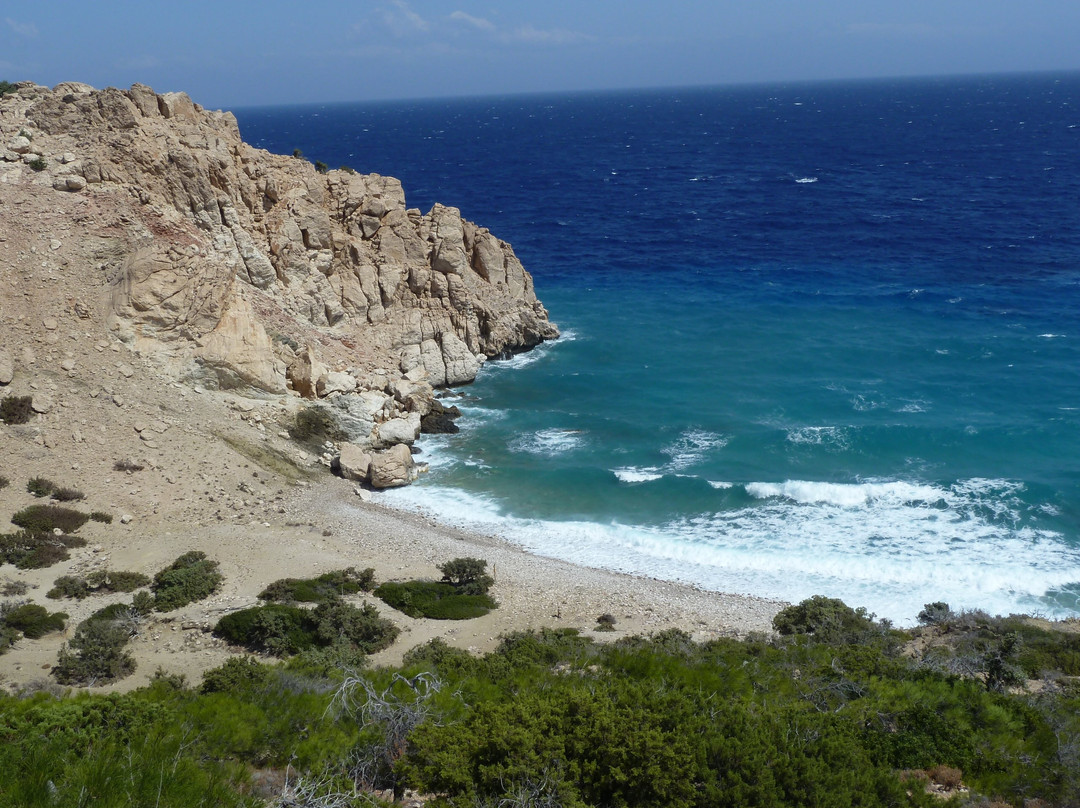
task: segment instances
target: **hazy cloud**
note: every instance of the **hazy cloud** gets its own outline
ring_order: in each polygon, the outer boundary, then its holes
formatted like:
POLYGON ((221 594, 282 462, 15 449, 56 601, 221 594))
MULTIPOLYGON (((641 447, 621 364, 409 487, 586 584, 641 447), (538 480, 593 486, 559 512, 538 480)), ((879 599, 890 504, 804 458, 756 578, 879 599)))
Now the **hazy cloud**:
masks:
POLYGON ((489 32, 495 32, 496 28, 495 24, 486 19, 473 16, 457 9, 450 15, 450 19, 457 21, 463 22, 479 30, 489 32))
POLYGON ((37 38, 39 31, 33 23, 22 23, 7 17, 5 20, 8 25, 14 32, 20 36, 28 38, 37 38))
POLYGON ((519 41, 558 45, 575 44, 585 42, 595 41, 595 37, 584 33, 565 29, 538 29, 531 25, 525 25, 514 30, 506 38, 512 41, 519 41))
POLYGON ((417 13, 411 9, 406 0, 392 0, 392 4, 395 10, 387 9, 383 11, 383 19, 390 27, 400 31, 402 28, 425 32, 430 29, 430 24, 417 13))

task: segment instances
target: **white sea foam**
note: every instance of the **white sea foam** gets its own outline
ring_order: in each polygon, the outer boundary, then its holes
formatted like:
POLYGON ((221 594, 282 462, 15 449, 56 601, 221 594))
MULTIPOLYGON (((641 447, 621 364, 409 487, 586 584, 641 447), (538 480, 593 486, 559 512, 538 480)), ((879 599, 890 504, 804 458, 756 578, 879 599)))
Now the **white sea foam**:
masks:
POLYGON ((803 481, 753 484, 746 489, 763 499, 748 507, 676 520, 661 526, 531 520, 504 515, 497 501, 460 491, 420 484, 379 494, 384 503, 411 510, 418 508, 449 523, 504 537, 538 554, 638 575, 682 581, 708 589, 782 598, 793 602, 823 592, 854 605, 864 605, 881 616, 910 624, 925 603, 947 598, 954 608, 983 608, 1000 614, 1030 609, 1061 617, 1070 612, 1044 599, 1048 592, 1080 583, 1080 553, 1055 532, 1015 526, 1022 486, 1009 480, 972 479, 949 486, 893 481, 846 485, 803 481))
POLYGON ((1054 339, 1063 338, 1067 335, 1062 334, 1044 333, 1044 334, 1037 335, 1041 338, 1048 339, 1054 339))
POLYGON ((512 451, 549 456, 557 455, 580 448, 584 443, 584 433, 579 430, 555 428, 550 428, 521 435, 510 442, 509 447, 512 451))
POLYGON ((710 451, 725 447, 731 438, 720 434, 704 430, 691 429, 683 432, 675 442, 661 450, 670 457, 670 461, 667 467, 673 471, 681 471, 703 460, 710 451))
POLYGON ((725 490, 733 488, 734 484, 730 482, 723 481, 719 481, 707 480, 708 483, 712 488, 720 490, 725 490))
POLYGON ((842 427, 828 426, 807 426, 786 430, 786 441, 798 445, 806 445, 823 446, 838 450, 847 450, 850 446, 850 433, 848 429, 842 427))
POLYGON ((818 177, 801 177, 803 178, 798 178, 794 181, 799 184, 809 184, 818 182, 818 177))
POLYGON ((658 467, 625 467, 610 470, 620 481, 628 483, 637 483, 654 481, 662 478, 663 475, 658 467))

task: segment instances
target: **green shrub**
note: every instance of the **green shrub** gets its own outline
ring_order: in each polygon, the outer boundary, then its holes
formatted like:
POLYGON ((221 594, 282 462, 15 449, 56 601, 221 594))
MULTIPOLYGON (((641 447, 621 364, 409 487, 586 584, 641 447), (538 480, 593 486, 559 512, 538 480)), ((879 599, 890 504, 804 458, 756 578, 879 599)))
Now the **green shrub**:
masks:
POLYGON ((0 490, 6 488, 10 483, 9 479, 6 476, 0 475, 0 490))
POLYGON ((298 653, 316 644, 315 635, 317 624, 311 612, 298 607, 279 604, 264 605, 234 612, 220 619, 213 632, 231 644, 243 647, 256 652, 264 652, 283 657, 298 653))
POLYGON ((25 595, 29 590, 29 585, 27 582, 18 580, 4 580, 0 588, 0 596, 8 597, 25 595))
POLYGON ((861 607, 854 609, 846 605, 842 600, 820 596, 814 596, 797 604, 785 608, 774 617, 773 628, 782 635, 812 635, 816 641, 839 644, 864 641, 888 628, 887 624, 875 623, 874 616, 861 607))
POLYGON ((144 465, 140 464, 133 460, 126 459, 124 460, 118 460, 114 462, 113 467, 114 471, 131 472, 140 471, 144 469, 144 465))
POLYGON ((45 170, 47 166, 47 162, 42 156, 38 155, 29 161, 27 164, 33 171, 38 172, 45 170))
POLYGON ((486 595, 490 588, 494 583, 494 579, 486 573, 487 562, 483 560, 474 558, 456 558, 439 566, 439 570, 443 573, 442 581, 452 584, 457 590, 460 595, 486 595))
POLYGON ((93 511, 90 515, 90 520, 105 524, 111 524, 113 520, 113 516, 107 512, 97 511, 93 511))
POLYGON ((315 609, 316 633, 320 646, 342 646, 371 654, 389 647, 398 636, 399 630, 390 620, 380 617, 376 607, 366 603, 357 607, 340 600, 323 602, 315 609))
POLYGON ((222 666, 206 671, 199 691, 204 694, 220 692, 239 693, 263 687, 270 681, 270 669, 259 662, 252 656, 230 658, 222 666))
POLYGON ((36 497, 41 498, 51 496, 58 486, 52 481, 42 477, 34 477, 29 480, 27 484, 27 491, 36 497))
POLYGON ((0 82, 0 98, 9 94, 14 94, 17 90, 17 86, 5 80, 0 82))
POLYGON ((497 603, 487 595, 463 595, 451 584, 428 581, 412 581, 403 583, 383 583, 373 593, 390 606, 414 618, 426 617, 434 619, 469 619, 487 614, 490 610, 497 607, 497 603))
POLYGON ((127 676, 135 670, 135 660, 124 649, 130 638, 130 632, 117 620, 92 617, 79 624, 70 642, 61 649, 53 674, 61 684, 76 685, 105 684, 127 676))
POLYGON ((91 572, 86 577, 62 576, 55 580, 53 589, 48 592, 46 597, 54 599, 67 598, 83 599, 93 594, 105 594, 117 592, 131 592, 150 583, 150 578, 141 573, 128 571, 104 571, 91 572))
POLYGON ((284 603, 317 603, 347 595, 371 591, 374 585, 374 568, 368 568, 358 572, 355 568, 351 567, 346 569, 329 572, 313 578, 307 579, 286 578, 271 583, 257 596, 263 600, 284 603))
POLYGON ((79 537, 66 535, 57 536, 47 533, 33 532, 24 530, 14 533, 0 534, 0 561, 13 564, 20 569, 31 569, 42 568, 67 559, 69 555, 66 549, 85 545, 85 541, 79 537))
POLYGON ((89 515, 73 509, 54 505, 32 505, 19 511, 10 518, 12 523, 27 530, 35 532, 50 533, 55 529, 59 529, 65 533, 74 533, 89 520, 89 515))
POLYGON ((155 598, 156 610, 162 612, 171 611, 207 597, 215 592, 224 578, 218 571, 218 562, 208 559, 202 551, 191 551, 180 556, 173 563, 156 574, 151 585, 155 598))
POLYGON ((68 487, 61 487, 52 492, 52 499, 61 502, 65 502, 80 501, 85 499, 85 494, 81 491, 77 489, 68 487))
POLYGON ((50 613, 44 607, 30 603, 25 603, 19 605, 0 608, 0 622, 9 628, 17 630, 30 639, 37 639, 49 633, 63 630, 68 615, 61 612, 50 613))
POLYGON ((33 415, 31 404, 32 396, 8 396, 0 400, 0 419, 8 424, 15 425, 28 423, 33 415))
POLYGON ((616 619, 613 615, 606 613, 597 617, 597 631, 609 632, 614 631, 616 623, 616 619))
POLYGON ((326 174, 328 171, 328 165, 321 161, 316 161, 314 165, 317 172, 321 174, 326 174))
POLYGON ((939 601, 937 602, 925 604, 923 609, 919 613, 917 617, 920 624, 927 625, 939 625, 947 622, 952 618, 953 614, 948 604, 944 602, 939 601))

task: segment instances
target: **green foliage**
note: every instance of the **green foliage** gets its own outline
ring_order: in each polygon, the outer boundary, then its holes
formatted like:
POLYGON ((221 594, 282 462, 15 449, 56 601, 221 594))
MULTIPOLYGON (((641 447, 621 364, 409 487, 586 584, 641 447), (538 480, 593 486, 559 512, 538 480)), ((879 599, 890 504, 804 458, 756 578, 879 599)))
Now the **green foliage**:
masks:
POLYGON ((350 567, 346 569, 333 571, 308 579, 287 578, 276 581, 266 587, 258 596, 262 600, 284 603, 317 603, 361 592, 370 592, 374 586, 375 575, 373 567, 359 571, 350 567))
POLYGON ((85 494, 81 491, 77 489, 69 487, 60 487, 52 492, 52 498, 59 502, 65 502, 80 501, 85 499, 85 494))
POLYGON ((389 621, 379 616, 377 610, 368 603, 359 608, 340 600, 328 600, 311 610, 289 605, 273 604, 241 610, 227 615, 220 620, 214 630, 216 634, 232 644, 282 657, 298 654, 312 649, 338 646, 365 654, 373 653, 391 645, 398 634, 398 629, 389 621))
POLYGON ((41 155, 37 155, 26 164, 34 171, 37 172, 43 171, 47 166, 47 162, 41 155))
POLYGON ((55 536, 49 533, 24 531, 7 534, 0 534, 0 561, 13 564, 20 569, 34 569, 46 567, 68 558, 68 548, 84 546, 86 542, 79 537, 67 535, 55 536))
POLYGON ((597 617, 597 626, 595 630, 609 632, 613 631, 617 621, 615 617, 608 612, 597 617))
POLYGON ((70 642, 64 646, 60 652, 57 665, 53 669, 53 674, 61 684, 78 685, 104 684, 125 677, 135 670, 135 659, 124 650, 131 634, 120 620, 95 615, 79 624, 70 642))
POLYGON ((204 673, 200 692, 204 694, 220 692, 230 692, 237 693, 266 686, 270 679, 270 669, 257 661, 254 657, 247 656, 230 658, 222 666, 209 670, 204 673))
POLYGON ((208 559, 202 551, 191 551, 180 556, 173 563, 156 574, 151 585, 155 598, 155 607, 158 611, 165 612, 174 610, 203 599, 214 593, 221 584, 223 577, 218 570, 218 562, 208 559))
POLYGON ((339 166, 339 170, 351 175, 355 175, 356 171, 351 167, 346 165, 339 166))
POLYGON ((5 80, 0 81, 0 98, 9 94, 14 94, 17 90, 17 86, 5 80))
POLYGON ((886 623, 877 623, 864 607, 852 608, 839 599, 814 596, 784 609, 774 617, 773 626, 780 635, 812 635, 816 641, 837 644, 865 642, 884 633, 890 626, 886 623))
POLYGON ((329 170, 327 164, 321 161, 316 161, 314 165, 317 172, 321 174, 326 174, 329 170))
POLYGON ((6 476, 0 475, 0 490, 6 488, 10 483, 9 479, 6 476))
POLYGON ((32 396, 7 396, 0 400, 0 419, 9 425, 27 424, 33 415, 31 404, 32 396))
POLYGON ((288 428, 290 437, 299 442, 311 445, 321 445, 327 441, 339 442, 349 437, 338 425, 328 408, 316 405, 307 407, 298 411, 295 417, 293 425, 288 428))
POLYGON ((68 615, 61 612, 50 613, 44 607, 30 603, 8 605, 0 606, 0 626, 19 632, 28 639, 37 639, 49 633, 63 630, 68 615))
POLYGON ((461 620, 482 616, 498 605, 488 595, 470 595, 460 594, 458 588, 448 583, 425 581, 411 581, 402 583, 388 582, 380 585, 373 593, 390 606, 414 618, 425 617, 435 619, 461 620))
POLYGON ((51 533, 54 529, 58 529, 65 533, 74 533, 89 520, 89 515, 73 509, 54 505, 32 505, 19 511, 10 518, 12 523, 29 531, 45 533, 51 533))
POLYGON ((52 481, 42 477, 34 477, 29 480, 27 484, 27 491, 37 498, 45 497, 49 496, 57 489, 57 485, 52 481))
POLYGON ((90 520, 105 524, 111 524, 113 520, 113 516, 107 512, 97 511, 93 511, 90 515, 90 520))
POLYGON ((150 578, 141 573, 128 571, 115 571, 101 570, 90 573, 84 577, 74 576, 62 576, 55 580, 53 589, 48 592, 46 597, 53 599, 68 598, 83 599, 93 594, 107 594, 117 592, 131 592, 150 583, 150 578))
POLYGON ((920 624, 927 625, 933 625, 945 623, 952 617, 952 612, 948 604, 941 601, 925 604, 923 609, 919 613, 917 617, 920 624))
POLYGON ((486 573, 487 562, 483 560, 474 558, 456 558, 439 566, 439 570, 443 573, 442 581, 452 584, 462 595, 486 595, 490 588, 494 583, 494 579, 486 573))

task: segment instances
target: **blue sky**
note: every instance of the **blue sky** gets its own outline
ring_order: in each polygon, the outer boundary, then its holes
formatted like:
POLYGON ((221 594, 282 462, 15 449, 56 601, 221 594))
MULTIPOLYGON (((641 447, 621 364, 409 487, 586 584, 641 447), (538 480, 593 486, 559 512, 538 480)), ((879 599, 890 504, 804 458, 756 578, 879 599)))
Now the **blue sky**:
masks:
POLYGON ((0 13, 0 80, 31 80, 50 85, 66 80, 125 87, 139 80, 159 91, 184 90, 204 106, 224 108, 249 105, 872 77, 1080 69, 1080 3, 1075 0, 862 0, 667 0, 552 0, 524 2, 406 0, 214 2, 196 0, 159 4, 145 2, 41 0, 35 3, 10 3, 0 13))

